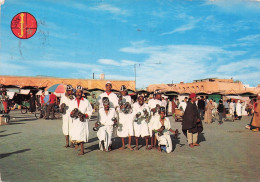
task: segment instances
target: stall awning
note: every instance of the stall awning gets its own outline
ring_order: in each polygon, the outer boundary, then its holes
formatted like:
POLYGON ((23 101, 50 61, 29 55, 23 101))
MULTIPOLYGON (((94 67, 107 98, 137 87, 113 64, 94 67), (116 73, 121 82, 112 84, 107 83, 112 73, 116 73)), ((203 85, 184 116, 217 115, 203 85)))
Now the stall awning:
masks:
POLYGON ((30 89, 20 89, 20 93, 18 94, 27 95, 30 93, 30 89))

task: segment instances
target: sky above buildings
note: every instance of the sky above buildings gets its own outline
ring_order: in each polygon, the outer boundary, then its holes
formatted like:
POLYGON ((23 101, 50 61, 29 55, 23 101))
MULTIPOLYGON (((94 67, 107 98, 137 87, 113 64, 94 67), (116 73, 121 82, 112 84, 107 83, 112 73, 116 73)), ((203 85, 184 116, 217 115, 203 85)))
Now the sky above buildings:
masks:
POLYGON ((251 86, 257 86, 260 82, 260 1, 221 0, 217 1, 203 1, 167 0, 163 1, 155 0, 146 0, 142 1, 132 0, 116 1, 96 0, 76 1, 55 0, 7 0, 1 5, 0 28, 0 75, 34 76, 39 75, 69 78, 80 78, 91 79, 95 72, 95 78, 99 79, 99 74, 104 73, 106 79, 115 80, 135 80, 135 66, 136 72, 137 88, 143 88, 150 84, 165 83, 191 82, 194 80, 212 77, 223 78, 233 78, 251 86), (10 26, 13 17, 19 12, 28 12, 36 18, 38 25, 37 33, 29 39, 20 39, 13 35, 10 26))

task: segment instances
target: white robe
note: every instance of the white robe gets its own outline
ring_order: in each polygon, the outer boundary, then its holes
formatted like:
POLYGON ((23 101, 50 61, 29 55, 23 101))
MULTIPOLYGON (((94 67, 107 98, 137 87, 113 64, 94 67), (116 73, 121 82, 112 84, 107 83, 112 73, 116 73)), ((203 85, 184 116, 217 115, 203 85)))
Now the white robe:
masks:
POLYGON ((148 105, 144 103, 141 107, 138 102, 137 102, 133 104, 133 117, 131 118, 135 119, 136 117, 136 115, 139 111, 141 114, 141 116, 139 116, 138 121, 139 122, 134 122, 134 133, 136 137, 140 137, 140 136, 142 137, 149 136, 149 131, 148 124, 145 120, 144 116, 143 109, 146 109, 150 116, 149 108, 148 105))
POLYGON ((236 105, 236 112, 237 116, 242 116, 242 107, 241 103, 238 102, 236 105))
MULTIPOLYGON (((164 124, 165 128, 165 131, 164 129, 163 134, 162 136, 158 136, 157 132, 156 135, 156 137, 158 141, 158 144, 159 146, 164 145, 166 146, 166 152, 169 153, 172 151, 172 141, 170 135, 169 129, 171 128, 170 122, 168 118, 165 118, 164 124)), ((157 126, 155 126, 157 130, 161 128, 162 125, 160 121, 159 122, 157 126)))
POLYGON ((105 92, 101 94, 100 94, 97 100, 97 102, 99 105, 99 109, 104 108, 102 101, 103 96, 104 97, 108 97, 109 99, 110 104, 110 108, 116 108, 118 105, 118 99, 117 95, 111 92, 109 95, 105 92))
POLYGON ((178 108, 180 109, 182 106, 183 112, 185 112, 187 105, 187 103, 183 101, 183 102, 180 103, 178 108))
POLYGON ((151 109, 155 108, 158 103, 161 107, 162 105, 162 101, 155 99, 151 99, 150 101, 149 99, 148 106, 149 108, 151 112, 151 115, 149 123, 148 122, 149 132, 150 136, 152 136, 152 132, 155 128, 154 129, 154 125, 158 124, 155 122, 158 122, 158 118, 160 117, 158 112, 154 113, 156 114, 154 116, 152 111, 151 110, 151 109))
POLYGON ((133 128, 133 114, 131 113, 126 114, 121 111, 119 111, 119 122, 117 131, 117 135, 120 137, 134 136, 132 135, 134 135, 133 128))
POLYGON ((105 113, 105 112, 104 108, 103 108, 99 110, 99 120, 102 125, 105 125, 101 127, 100 127, 97 133, 97 136, 99 140, 99 146, 100 150, 103 150, 103 146, 101 145, 101 141, 104 141, 104 146, 107 151, 109 146, 110 145, 112 144, 112 140, 113 128, 114 121, 112 121, 112 118, 117 116, 116 112, 114 108, 110 108, 108 112, 109 113, 105 113))
POLYGON ((127 95, 126 96, 122 96, 122 100, 125 99, 127 103, 128 101, 132 106, 132 101, 131 96, 127 95))
POLYGON ((172 113, 172 102, 168 102, 168 113, 172 113))
MULTIPOLYGON (((68 106, 72 105, 69 103, 73 101, 72 100, 67 97, 64 95, 63 97, 62 95, 60 102, 60 107, 63 103, 66 104, 65 111, 66 111, 65 114, 62 115, 63 120, 62 129, 64 135, 71 135, 72 129, 72 117, 71 119, 70 114, 72 110, 72 108, 68 106)), ((72 99, 74 100, 76 98, 72 99)))
POLYGON ((79 118, 75 119, 72 119, 72 128, 71 139, 72 141, 81 142, 88 142, 89 130, 89 126, 88 128, 89 122, 89 120, 92 114, 93 110, 91 105, 87 99, 83 98, 83 100, 80 100, 80 102, 79 107, 77 101, 76 99, 75 99, 71 101, 69 106, 71 109, 72 110, 76 108, 78 108, 79 111, 84 114, 88 114, 89 118, 87 120, 86 118, 84 122, 81 122, 79 118))
POLYGON ((232 115, 234 115, 235 107, 235 103, 231 102, 229 106, 229 113, 232 115))

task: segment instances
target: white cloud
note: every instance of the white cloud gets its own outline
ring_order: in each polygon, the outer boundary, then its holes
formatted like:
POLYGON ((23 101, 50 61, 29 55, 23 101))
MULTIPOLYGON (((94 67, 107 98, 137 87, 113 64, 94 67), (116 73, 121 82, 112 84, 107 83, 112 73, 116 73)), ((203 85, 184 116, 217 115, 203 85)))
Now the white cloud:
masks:
POLYGON ((128 11, 121 9, 117 7, 113 6, 109 4, 101 4, 95 7, 92 7, 91 9, 99 11, 103 11, 108 12, 112 14, 119 15, 128 15, 129 13, 128 11))
POLYGON ((192 19, 189 23, 181 26, 169 32, 162 33, 161 35, 167 35, 172 34, 178 32, 183 32, 194 29, 196 26, 196 24, 202 19, 192 19))
POLYGON ((240 41, 255 41, 257 38, 257 41, 259 37, 260 39, 260 34, 255 34, 257 35, 249 35, 245 37, 243 37, 237 40, 240 41))
POLYGON ((260 9, 259 0, 249 0, 251 1, 245 0, 212 0, 210 1, 206 1, 205 5, 214 5, 220 8, 220 10, 224 11, 225 12, 239 14, 246 14, 254 12, 259 12, 260 9), (250 11, 245 11, 248 10, 250 11))
POLYGON ((137 64, 137 62, 129 60, 125 60, 117 61, 110 59, 99 59, 98 62, 99 63, 106 65, 119 66, 117 67, 123 66, 127 66, 137 64))
MULTIPOLYGON (((221 65, 217 70, 218 72, 222 72, 235 73, 244 72, 246 70, 251 69, 249 70, 253 69, 258 70, 256 71, 260 72, 260 59, 246 59, 248 60, 243 60, 230 63, 229 63, 225 65, 221 65)), ((250 75, 252 73, 251 71, 250 75)))
POLYGON ((107 65, 120 66, 120 62, 119 64, 117 61, 110 59, 99 59, 98 61, 99 63, 107 65))
POLYGON ((24 66, 20 65, 22 64, 8 63, 0 62, 0 74, 3 75, 28 75, 32 73, 29 68, 30 67, 24 66))
POLYGON ((4 4, 5 2, 5 0, 0 0, 0 6, 4 4))
POLYGON ((120 51, 127 53, 134 54, 146 54, 148 58, 144 60, 140 67, 141 68, 137 67, 137 87, 144 87, 150 84, 161 83, 170 83, 172 82, 177 83, 181 81, 189 82, 194 80, 203 78, 208 77, 209 74, 218 74, 218 67, 226 64, 226 62, 235 57, 245 54, 245 51, 229 51, 217 46, 197 45, 177 45, 155 46, 141 45, 143 44, 136 45, 132 42, 132 46, 120 49, 120 51))

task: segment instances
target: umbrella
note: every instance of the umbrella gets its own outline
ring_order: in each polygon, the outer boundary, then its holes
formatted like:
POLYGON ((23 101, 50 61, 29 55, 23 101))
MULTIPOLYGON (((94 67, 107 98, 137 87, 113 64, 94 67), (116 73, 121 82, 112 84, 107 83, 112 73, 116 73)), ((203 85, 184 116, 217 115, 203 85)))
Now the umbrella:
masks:
POLYGON ((65 89, 66 85, 60 84, 56 84, 52 86, 47 89, 47 91, 51 92, 60 93, 65 93, 66 89, 66 87, 65 89))

